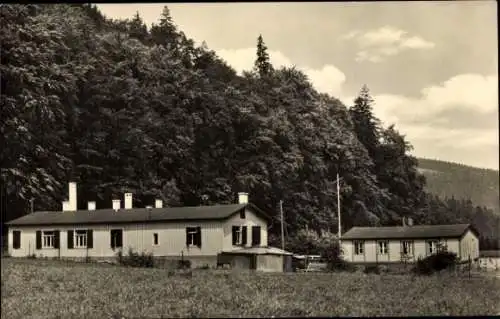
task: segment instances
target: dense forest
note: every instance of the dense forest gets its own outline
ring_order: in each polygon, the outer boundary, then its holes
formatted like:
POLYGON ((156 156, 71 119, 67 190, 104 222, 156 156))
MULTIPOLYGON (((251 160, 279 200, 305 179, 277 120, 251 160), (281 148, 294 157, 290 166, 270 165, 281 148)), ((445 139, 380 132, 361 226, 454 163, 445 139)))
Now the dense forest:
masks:
MULTIPOLYGON (((321 234, 337 230, 336 174, 340 174, 342 222, 344 231, 355 225, 398 225, 406 215, 421 224, 465 222, 474 222, 486 236, 493 238, 500 223, 490 210, 468 200, 443 199, 426 191, 425 178, 418 170, 418 160, 410 155, 411 145, 395 126, 384 127, 372 113, 373 99, 365 85, 351 105, 343 105, 337 98, 316 92, 305 74, 294 68, 273 68, 263 37, 257 35, 255 67, 241 76, 204 44, 198 46, 175 25, 166 6, 159 21, 148 29, 138 14, 128 20, 112 20, 103 16, 95 6, 80 4, 1 5, 1 49, 0 170, 2 220, 8 220, 29 213, 32 202, 34 210, 61 210, 61 201, 65 200, 68 181, 78 181, 79 207, 85 207, 86 201, 95 200, 98 208, 110 207, 112 198, 129 191, 134 193, 134 207, 150 205, 155 197, 162 198, 167 206, 233 203, 237 192, 248 191, 252 202, 274 216, 271 232, 279 232, 278 202, 283 200, 287 238, 306 228, 321 234)), ((482 239, 482 245, 490 247, 499 241, 482 239)))

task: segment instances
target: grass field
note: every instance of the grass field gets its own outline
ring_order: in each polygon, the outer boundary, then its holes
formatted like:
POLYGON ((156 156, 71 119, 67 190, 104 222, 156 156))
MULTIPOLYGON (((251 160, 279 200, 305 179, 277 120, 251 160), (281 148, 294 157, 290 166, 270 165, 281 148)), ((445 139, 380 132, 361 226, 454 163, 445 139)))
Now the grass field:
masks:
POLYGON ((317 274, 309 273, 274 274, 205 270, 193 270, 192 277, 185 276, 162 269, 147 269, 89 264, 70 263, 57 261, 4 258, 2 262, 2 318, 142 318, 207 317, 332 316, 425 315, 499 315, 500 279, 477 276, 469 277, 452 277, 446 274, 429 277, 413 277, 406 275, 367 275, 360 273, 317 274))

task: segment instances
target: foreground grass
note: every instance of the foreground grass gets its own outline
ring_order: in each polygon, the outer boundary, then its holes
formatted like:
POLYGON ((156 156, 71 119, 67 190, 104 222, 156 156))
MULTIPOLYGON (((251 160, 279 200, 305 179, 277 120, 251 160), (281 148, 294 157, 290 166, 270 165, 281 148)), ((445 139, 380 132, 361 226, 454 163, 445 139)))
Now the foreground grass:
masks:
POLYGON ((411 276, 347 274, 273 274, 204 270, 194 270, 191 277, 170 273, 164 269, 145 269, 39 260, 21 260, 6 257, 2 262, 2 318, 123 318, 223 317, 316 316, 442 315, 499 315, 500 279, 477 277, 468 278, 441 276, 411 278, 411 276))

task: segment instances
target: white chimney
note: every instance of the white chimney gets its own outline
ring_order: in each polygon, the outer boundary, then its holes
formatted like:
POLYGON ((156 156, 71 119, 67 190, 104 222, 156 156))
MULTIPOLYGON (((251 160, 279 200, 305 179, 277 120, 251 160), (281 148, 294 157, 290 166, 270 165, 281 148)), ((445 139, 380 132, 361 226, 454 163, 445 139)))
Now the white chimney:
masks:
POLYGON ((114 210, 119 210, 120 208, 120 201, 119 199, 116 199, 112 200, 112 206, 114 210))
POLYGON ((124 196, 124 208, 127 209, 132 209, 132 193, 125 193, 124 196))
POLYGON ((62 204, 62 211, 70 211, 70 208, 69 201, 63 201, 62 204))
POLYGON ((163 201, 160 199, 156 199, 155 202, 155 208, 163 208, 163 201))
POLYGON ((412 218, 408 218, 408 226, 413 226, 413 219, 412 218))
POLYGON ((88 209, 89 211, 94 210, 96 210, 96 202, 94 201, 89 201, 88 204, 88 209))
POLYGON ((69 204, 68 211, 76 211, 77 209, 77 183, 75 182, 70 182, 69 185, 69 200, 68 198, 69 204))
POLYGON ((239 192, 238 195, 238 204, 247 204, 248 202, 248 193, 244 192, 239 192))

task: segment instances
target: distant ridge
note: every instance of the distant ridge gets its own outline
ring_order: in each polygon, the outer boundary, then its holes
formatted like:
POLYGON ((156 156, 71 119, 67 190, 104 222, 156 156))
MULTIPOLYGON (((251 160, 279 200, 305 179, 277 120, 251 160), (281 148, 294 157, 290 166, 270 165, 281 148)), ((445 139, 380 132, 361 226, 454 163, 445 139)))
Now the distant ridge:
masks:
POLYGON ((443 198, 447 197, 449 198, 454 197, 457 199, 470 199, 476 205, 485 206, 492 209, 494 213, 500 216, 499 175, 499 171, 493 169, 472 167, 467 165, 431 159, 418 158, 419 170, 427 179, 427 183, 426 187, 428 191, 443 198))

